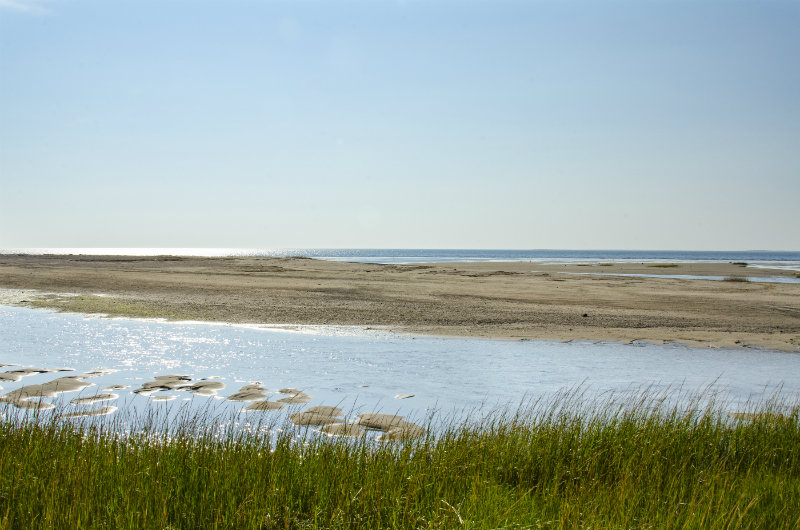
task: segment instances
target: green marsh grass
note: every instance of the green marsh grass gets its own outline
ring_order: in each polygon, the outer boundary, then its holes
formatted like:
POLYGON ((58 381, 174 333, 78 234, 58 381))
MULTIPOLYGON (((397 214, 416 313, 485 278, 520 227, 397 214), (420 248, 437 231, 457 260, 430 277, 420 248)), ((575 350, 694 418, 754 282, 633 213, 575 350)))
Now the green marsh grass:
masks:
POLYGON ((269 423, 244 431, 209 424, 207 417, 185 414, 176 427, 162 416, 65 422, 34 415, 0 422, 0 528, 297 529, 460 528, 483 529, 566 528, 798 528, 800 521, 800 427, 797 403, 786 403, 774 398, 745 409, 747 420, 729 417, 712 399, 695 399, 688 407, 669 405, 672 394, 648 391, 623 399, 585 400, 579 391, 563 392, 550 399, 527 405, 514 412, 493 411, 459 423, 451 419, 429 427, 429 435, 418 440, 382 444, 369 439, 334 439, 269 423))

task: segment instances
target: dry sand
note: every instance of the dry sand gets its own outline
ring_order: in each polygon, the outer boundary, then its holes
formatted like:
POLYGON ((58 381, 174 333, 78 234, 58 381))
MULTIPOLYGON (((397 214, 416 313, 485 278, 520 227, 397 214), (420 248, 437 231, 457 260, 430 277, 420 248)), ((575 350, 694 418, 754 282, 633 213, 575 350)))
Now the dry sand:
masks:
POLYGON ((773 276, 796 277, 797 272, 749 268, 731 264, 679 264, 673 267, 631 264, 578 266, 544 265, 526 262, 393 265, 342 263, 296 258, 224 258, 81 256, 18 256, 0 255, 0 288, 38 290, 24 297, 24 305, 123 316, 250 323, 352 325, 429 335, 511 339, 678 342, 696 346, 735 347, 753 346, 788 351, 800 351, 800 284, 580 275, 570 273, 684 274, 732 277, 773 276))

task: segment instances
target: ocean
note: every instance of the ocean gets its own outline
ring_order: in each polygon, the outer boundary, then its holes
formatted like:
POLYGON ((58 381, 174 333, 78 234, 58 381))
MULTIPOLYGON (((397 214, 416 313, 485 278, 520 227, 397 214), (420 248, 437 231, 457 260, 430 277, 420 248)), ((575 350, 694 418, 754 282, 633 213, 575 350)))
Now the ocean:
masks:
POLYGON ((217 257, 230 256, 257 257, 306 257, 325 260, 390 264, 400 264, 446 262, 527 261, 541 263, 567 264, 571 263, 628 262, 647 263, 670 262, 745 262, 753 266, 764 266, 800 270, 800 251, 687 251, 665 250, 566 250, 544 249, 522 250, 498 249, 375 249, 353 248, 35 248, 0 248, 0 254, 46 254, 155 256, 160 255, 217 257))

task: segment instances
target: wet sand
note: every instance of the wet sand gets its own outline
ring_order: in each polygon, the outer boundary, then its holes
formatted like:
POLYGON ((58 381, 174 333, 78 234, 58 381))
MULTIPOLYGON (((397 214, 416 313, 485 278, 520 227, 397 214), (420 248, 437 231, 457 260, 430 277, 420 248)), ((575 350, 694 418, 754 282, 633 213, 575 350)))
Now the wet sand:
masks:
POLYGON ((759 347, 787 351, 800 351, 800 284, 612 276, 618 274, 698 275, 740 278, 774 276, 796 278, 797 272, 744 267, 736 264, 678 264, 671 266, 646 264, 544 265, 529 262, 390 265, 343 263, 297 258, 224 258, 85 256, 5 256, 0 256, 0 288, 38 290, 9 301, 31 306, 122 316, 270 324, 350 325, 429 335, 508 339, 677 342, 695 346, 728 347, 759 347))

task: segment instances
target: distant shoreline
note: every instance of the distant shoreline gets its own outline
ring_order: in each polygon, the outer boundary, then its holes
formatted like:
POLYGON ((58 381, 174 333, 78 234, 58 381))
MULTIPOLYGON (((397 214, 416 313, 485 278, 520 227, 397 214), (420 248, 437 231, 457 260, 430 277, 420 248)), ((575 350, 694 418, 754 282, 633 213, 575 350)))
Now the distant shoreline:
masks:
POLYGON ((380 249, 358 248, 117 248, 52 247, 48 248, 0 248, 0 255, 106 256, 173 257, 217 257, 256 258, 260 257, 283 258, 300 257, 333 261, 390 264, 498 262, 529 262, 547 264, 580 264, 609 262, 616 263, 720 263, 743 262, 764 266, 778 265, 792 268, 800 273, 800 251, 700 251, 670 250, 612 250, 526 249, 440 249, 386 248, 380 249))
POLYGON ((0 288, 33 289, 52 295, 31 297, 22 305, 118 316, 266 324, 311 324, 380 327, 394 331, 427 335, 500 339, 569 340, 673 342, 702 347, 753 347, 800 352, 800 283, 762 283, 743 279, 776 277, 794 281, 798 273, 790 270, 746 267, 732 263, 602 263, 555 265, 521 261, 394 264, 353 263, 302 258, 6 255, 0 255, 0 288), (722 277, 731 281, 668 278, 681 275, 722 277))

